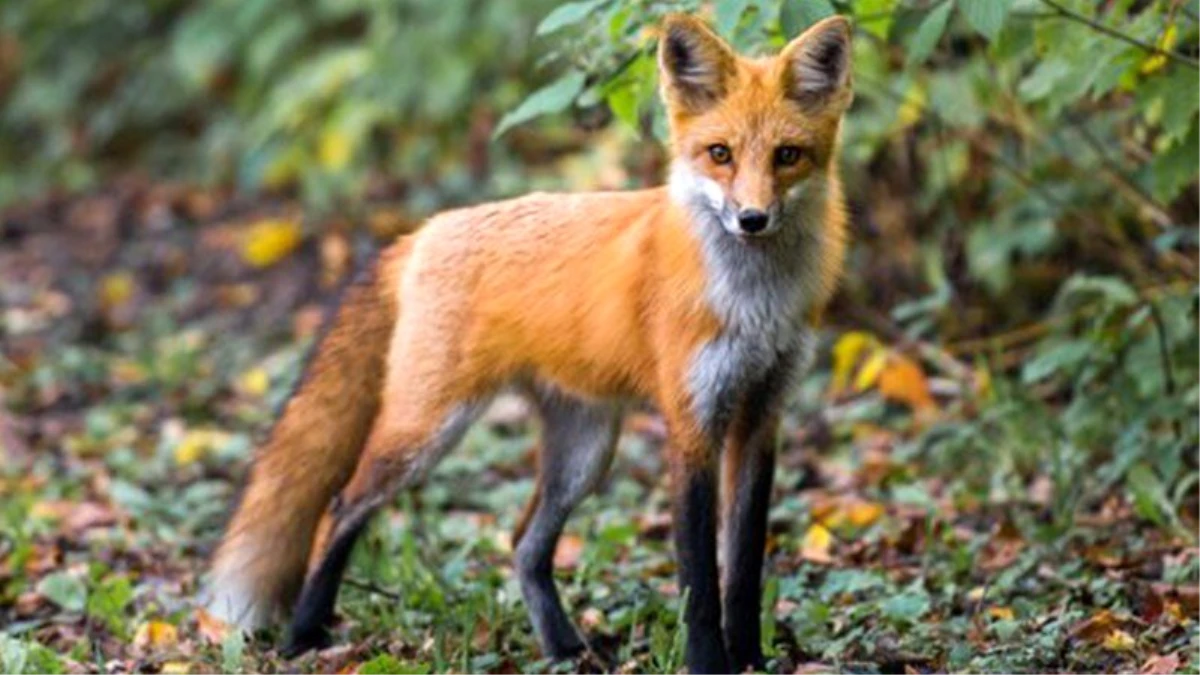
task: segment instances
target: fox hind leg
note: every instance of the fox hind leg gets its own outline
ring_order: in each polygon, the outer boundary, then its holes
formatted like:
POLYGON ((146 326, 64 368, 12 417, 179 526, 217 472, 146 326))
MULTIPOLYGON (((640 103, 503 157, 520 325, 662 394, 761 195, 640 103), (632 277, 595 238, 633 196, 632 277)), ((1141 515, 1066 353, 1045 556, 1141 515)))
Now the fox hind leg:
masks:
POLYGON ((621 412, 616 406, 590 402, 551 390, 539 389, 534 395, 544 427, 537 488, 523 519, 514 534, 515 563, 522 594, 543 651, 550 658, 565 658, 577 655, 584 650, 585 644, 564 609, 553 579, 553 557, 557 542, 572 510, 598 485, 611 463, 618 435, 621 412))
POLYGON ((351 481, 333 501, 320 526, 310 560, 308 573, 293 615, 286 653, 293 655, 326 645, 337 594, 353 547, 372 515, 398 491, 416 485, 446 452, 453 448, 486 405, 485 401, 460 403, 442 416, 440 424, 425 432, 408 420, 378 419, 351 481))

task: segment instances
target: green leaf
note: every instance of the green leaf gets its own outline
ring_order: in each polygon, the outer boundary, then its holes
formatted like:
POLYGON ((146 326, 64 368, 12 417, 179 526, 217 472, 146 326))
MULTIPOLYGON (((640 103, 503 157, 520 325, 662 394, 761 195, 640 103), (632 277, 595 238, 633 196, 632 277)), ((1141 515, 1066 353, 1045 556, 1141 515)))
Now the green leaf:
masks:
POLYGON ((390 674, 405 675, 423 675, 430 672, 429 664, 408 664, 388 654, 384 653, 376 656, 360 665, 356 671, 362 675, 386 675, 390 674))
POLYGON ((51 650, 35 642, 27 642, 0 634, 0 672, 13 674, 28 673, 57 674, 65 671, 63 664, 57 655, 51 650))
POLYGON ((121 576, 102 582, 87 599, 86 608, 88 615, 105 622, 111 631, 118 634, 122 633, 125 609, 133 599, 133 588, 128 578, 121 576))
POLYGON ((1161 525, 1166 524, 1172 517, 1172 508, 1164 485, 1157 475, 1149 465, 1140 462, 1130 470, 1127 479, 1127 484, 1132 494, 1134 510, 1141 517, 1161 525))
POLYGON ((492 138, 498 138, 511 128, 540 116, 560 112, 568 107, 583 89, 586 78, 585 73, 572 69, 557 80, 533 93, 514 110, 506 114, 500 121, 492 138))
POLYGON ((536 35, 543 35, 551 33, 580 22, 587 17, 595 10, 608 0, 584 0, 577 2, 571 2, 560 5, 548 14, 539 24, 536 29, 536 35))
POLYGON ((930 608, 930 600, 927 594, 922 591, 914 590, 907 590, 899 594, 891 596, 881 603, 880 608, 884 617, 892 623, 901 624, 912 624, 919 620, 930 608))
POLYGON ((893 11, 897 0, 860 0, 853 5, 858 27, 882 40, 886 40, 893 20, 893 11))
POLYGON ((1138 298, 1137 293, 1125 280, 1114 276, 1077 274, 1066 281, 1061 288, 1055 301, 1056 308, 1076 307, 1092 302, 1101 301, 1113 306, 1123 307, 1135 304, 1138 298))
POLYGON ((947 1, 932 9, 923 19, 909 42, 907 63, 911 66, 924 63, 935 49, 946 28, 953 4, 947 1))
POLYGON ((788 39, 798 36, 807 28, 815 23, 836 13, 829 0, 785 0, 780 9, 780 22, 782 31, 788 39))
POLYGON ((1033 384, 1044 380, 1057 373, 1067 370, 1072 370, 1086 359, 1092 351, 1092 345, 1083 341, 1067 341, 1055 345, 1047 349, 1025 363, 1021 373, 1021 379, 1024 384, 1033 384))
POLYGON ((87 601, 87 589, 82 579, 72 574, 65 572, 57 572, 42 578, 37 585, 37 591, 67 611, 76 612, 81 612, 85 609, 87 601))
POLYGON ((966 18, 967 22, 978 32, 990 40, 994 40, 998 36, 1008 14, 1012 0, 958 0, 958 6, 966 18))

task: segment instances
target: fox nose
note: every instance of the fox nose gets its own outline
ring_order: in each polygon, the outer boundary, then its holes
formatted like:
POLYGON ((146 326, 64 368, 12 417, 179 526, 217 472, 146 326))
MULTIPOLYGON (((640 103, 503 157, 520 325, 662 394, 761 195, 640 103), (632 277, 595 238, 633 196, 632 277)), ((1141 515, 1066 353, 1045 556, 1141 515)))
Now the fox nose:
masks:
POLYGON ((758 209, 746 209, 739 212, 738 217, 739 226, 742 231, 751 234, 758 233, 766 229, 769 221, 769 217, 767 213, 758 209))

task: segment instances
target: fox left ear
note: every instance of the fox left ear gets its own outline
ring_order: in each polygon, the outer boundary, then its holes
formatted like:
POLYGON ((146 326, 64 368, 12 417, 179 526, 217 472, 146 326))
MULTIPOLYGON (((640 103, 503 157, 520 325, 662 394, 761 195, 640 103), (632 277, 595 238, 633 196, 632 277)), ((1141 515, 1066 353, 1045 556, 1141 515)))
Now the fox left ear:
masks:
POLYGON ((842 109, 848 106, 852 98, 850 70, 850 57, 851 35, 849 22, 842 16, 833 16, 818 22, 788 44, 778 56, 784 64, 783 86, 787 96, 807 107, 824 107, 835 102, 842 109))
POLYGON ((698 18, 682 14, 672 14, 665 17, 659 42, 658 59, 663 93, 669 106, 694 114, 703 111, 724 97, 735 68, 736 57, 730 48, 698 18))

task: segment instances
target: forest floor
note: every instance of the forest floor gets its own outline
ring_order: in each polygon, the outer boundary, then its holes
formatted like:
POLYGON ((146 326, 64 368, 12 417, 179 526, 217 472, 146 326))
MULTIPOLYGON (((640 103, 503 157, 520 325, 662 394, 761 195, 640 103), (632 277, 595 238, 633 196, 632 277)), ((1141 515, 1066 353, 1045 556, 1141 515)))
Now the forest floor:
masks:
MULTIPOLYGON (((374 245, 335 222, 301 228, 289 206, 229 203, 223 196, 168 187, 127 186, 85 199, 46 203, 0 220, 0 450, 0 672, 512 672, 611 668, 619 672, 674 672, 682 669, 677 595, 659 453, 665 429, 649 410, 630 413, 611 476, 571 521, 554 561, 564 598, 598 655, 584 663, 552 664, 540 658, 512 573, 509 532, 532 487, 536 430, 520 401, 502 400, 418 492, 404 496, 376 522, 356 552, 340 602, 333 647, 288 662, 278 654, 279 633, 246 640, 195 608, 205 562, 227 516, 254 445, 289 392, 336 286, 374 245)), ((890 386, 848 393, 834 384, 849 375, 829 357, 839 331, 828 331, 819 366, 798 391, 787 420, 771 514, 765 632, 772 672, 1198 672, 1198 549, 1192 535, 1146 521, 1122 491, 1060 508, 1060 478, 1033 475, 1019 495, 987 483, 998 462, 1020 462, 1021 454, 955 455, 932 461, 919 440, 930 424, 976 413, 970 400, 901 367, 890 370, 890 386)), ((406 228, 396 212, 383 209, 368 219, 377 234, 406 228)))

